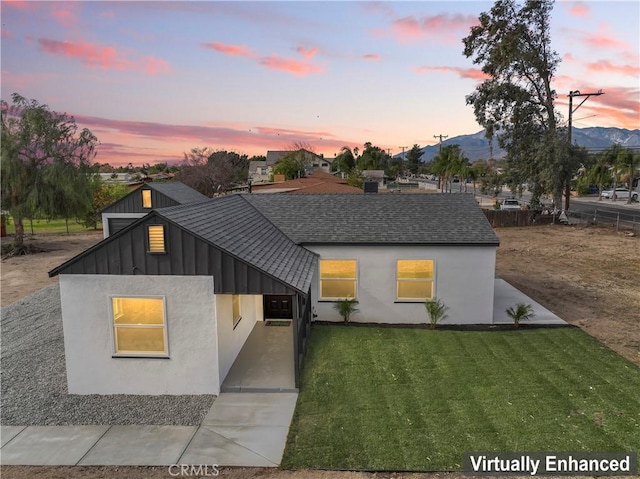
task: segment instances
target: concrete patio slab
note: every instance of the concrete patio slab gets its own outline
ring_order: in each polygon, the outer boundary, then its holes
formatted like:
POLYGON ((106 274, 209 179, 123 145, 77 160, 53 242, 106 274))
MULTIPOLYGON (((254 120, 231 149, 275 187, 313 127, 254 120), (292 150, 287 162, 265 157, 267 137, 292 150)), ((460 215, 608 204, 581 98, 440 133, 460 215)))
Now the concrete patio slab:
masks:
POLYGON ((250 450, 276 464, 280 464, 285 448, 289 428, 288 425, 279 427, 247 426, 211 426, 211 429, 225 438, 230 440, 250 450))
POLYGON ((29 426, 16 437, 4 446, 1 451, 1 461, 3 465, 75 465, 106 432, 110 426, 29 426))
POLYGON ((111 465, 132 466, 167 465, 176 464, 197 430, 197 426, 113 426, 80 461, 78 465, 111 465))
POLYGON ((17 435, 27 427, 25 426, 0 426, 0 448, 6 444, 17 435))
POLYGON ((188 447, 177 463, 184 464, 192 464, 230 466, 263 467, 277 467, 278 464, 259 454, 243 446, 238 444, 216 432, 212 426, 201 426, 198 430, 188 447))
POLYGON ((293 355, 293 326, 269 326, 263 321, 258 321, 240 351, 221 387, 221 392, 296 392, 294 363, 291 359, 293 355))
POLYGON ((569 324, 560 318, 540 304, 536 302, 520 291, 502 279, 496 278, 494 292, 494 303, 493 324, 513 324, 513 321, 506 314, 506 309, 520 303, 531 304, 535 315, 532 319, 522 323, 523 324, 550 325, 564 325, 569 324))
POLYGON ((297 393, 222 393, 216 400, 203 421, 202 425, 259 426, 280 426, 289 427, 297 400, 297 393))

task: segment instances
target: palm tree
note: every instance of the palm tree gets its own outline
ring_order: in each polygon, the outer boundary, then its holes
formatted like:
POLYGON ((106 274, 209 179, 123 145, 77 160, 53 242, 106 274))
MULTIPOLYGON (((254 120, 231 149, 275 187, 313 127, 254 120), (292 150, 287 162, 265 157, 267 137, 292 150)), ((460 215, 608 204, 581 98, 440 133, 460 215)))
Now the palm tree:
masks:
POLYGON ((444 320, 449 316, 445 313, 450 309, 440 300, 436 298, 431 299, 433 300, 426 300, 424 304, 428 315, 430 320, 430 325, 431 329, 435 329, 438 323, 439 322, 444 320))
POLYGON ((630 149, 626 148, 618 153, 616 164, 623 170, 627 170, 629 177, 628 183, 629 195, 627 201, 628 204, 630 204, 632 200, 632 187, 636 169, 640 163, 640 155, 636 154, 630 149))
POLYGON ((345 324, 349 322, 351 315, 357 313, 359 310, 355 306, 359 303, 356 299, 352 298, 344 298, 344 299, 337 301, 333 306, 336 311, 340 314, 343 319, 345 324))
POLYGON ((535 316, 532 305, 523 303, 519 303, 512 307, 507 308, 506 313, 513 321, 516 328, 518 328, 521 321, 529 320, 535 316))
POLYGON ((610 164, 607 157, 604 155, 600 155, 596 164, 593 165, 588 171, 586 176, 589 183, 597 185, 599 193, 599 201, 603 200, 601 194, 604 188, 605 184, 607 184, 611 178, 610 164))

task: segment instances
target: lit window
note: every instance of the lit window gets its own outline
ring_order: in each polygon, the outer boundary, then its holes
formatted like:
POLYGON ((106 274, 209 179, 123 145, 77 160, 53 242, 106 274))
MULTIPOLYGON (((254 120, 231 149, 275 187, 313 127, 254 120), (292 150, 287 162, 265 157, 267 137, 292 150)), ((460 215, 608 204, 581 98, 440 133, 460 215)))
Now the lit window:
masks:
POLYGON ((151 190, 142 190, 142 200, 143 208, 152 208, 151 190))
POLYGON ((434 260, 397 260, 397 299, 414 299, 419 300, 432 299, 434 296, 434 260))
POLYGON ((241 314, 240 303, 240 296, 238 295, 233 295, 232 298, 232 308, 233 324, 234 329, 242 318, 241 314))
POLYGON ((356 298, 356 276, 356 260, 320 260, 320 298, 325 299, 333 299, 356 298))
POLYGON ((148 225, 148 239, 149 247, 148 251, 151 253, 165 253, 164 230, 164 225, 148 225))
POLYGON ((114 332, 115 354, 120 355, 167 356, 166 324, 164 310, 164 298, 112 298, 112 305, 114 332))

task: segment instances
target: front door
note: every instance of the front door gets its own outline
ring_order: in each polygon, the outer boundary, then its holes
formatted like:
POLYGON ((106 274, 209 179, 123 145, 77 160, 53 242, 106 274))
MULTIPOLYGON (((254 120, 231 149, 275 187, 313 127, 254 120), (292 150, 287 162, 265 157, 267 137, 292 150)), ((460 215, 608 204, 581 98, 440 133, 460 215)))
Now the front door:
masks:
POLYGON ((295 296, 285 295, 264 295, 264 319, 293 319, 293 315, 292 300, 295 296))

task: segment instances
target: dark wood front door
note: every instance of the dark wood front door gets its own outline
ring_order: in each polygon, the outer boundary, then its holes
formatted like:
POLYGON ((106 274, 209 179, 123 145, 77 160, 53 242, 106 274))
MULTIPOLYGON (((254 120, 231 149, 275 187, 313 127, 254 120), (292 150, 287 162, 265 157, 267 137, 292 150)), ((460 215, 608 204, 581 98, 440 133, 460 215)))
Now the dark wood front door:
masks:
POLYGON ((293 296, 287 295, 264 295, 264 319, 293 319, 293 315, 292 302, 293 296))

